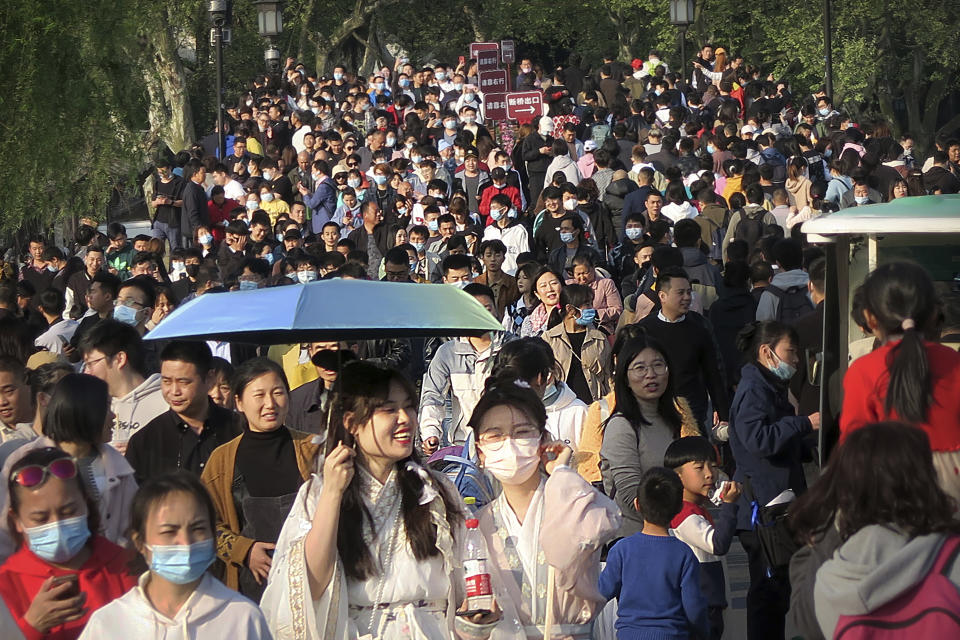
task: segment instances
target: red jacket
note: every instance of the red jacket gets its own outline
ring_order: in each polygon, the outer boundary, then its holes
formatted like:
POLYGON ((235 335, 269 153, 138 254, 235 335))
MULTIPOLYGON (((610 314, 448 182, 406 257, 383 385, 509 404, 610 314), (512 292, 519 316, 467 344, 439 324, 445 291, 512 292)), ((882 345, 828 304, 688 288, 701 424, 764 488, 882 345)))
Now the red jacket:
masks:
MULTIPOLYGON (((887 420, 899 420, 895 412, 888 414, 884 408, 889 378, 887 359, 898 342, 891 342, 856 360, 851 364, 844 378, 844 400, 840 419, 841 441, 851 431, 872 422, 887 420)), ((928 419, 925 423, 917 425, 927 433, 933 451, 954 451, 960 449, 960 353, 941 344, 925 342, 932 383, 932 402, 928 411, 928 419)))
POLYGON ((25 544, 0 567, 0 595, 13 616, 26 640, 73 640, 78 638, 93 612, 122 595, 137 584, 137 578, 130 575, 127 565, 131 558, 131 553, 100 536, 94 536, 91 542, 92 554, 83 566, 77 571, 64 570, 56 568, 34 555, 25 544), (34 628, 23 618, 44 581, 50 576, 79 574, 79 589, 86 594, 85 606, 88 611, 83 618, 54 628, 44 635, 34 628))
POLYGON ((231 211, 241 205, 232 199, 225 198, 223 205, 218 207, 212 199, 207 203, 209 217, 212 227, 211 231, 217 243, 221 242, 225 237, 225 231, 222 223, 230 219, 229 215, 231 211))
POLYGON ((519 212, 522 210, 521 197, 518 189, 506 183, 502 189, 498 189, 491 181, 483 190, 480 195, 479 210, 485 221, 485 227, 494 222, 489 218, 490 208, 490 204, 493 197, 499 194, 506 195, 511 201, 515 209, 519 212))

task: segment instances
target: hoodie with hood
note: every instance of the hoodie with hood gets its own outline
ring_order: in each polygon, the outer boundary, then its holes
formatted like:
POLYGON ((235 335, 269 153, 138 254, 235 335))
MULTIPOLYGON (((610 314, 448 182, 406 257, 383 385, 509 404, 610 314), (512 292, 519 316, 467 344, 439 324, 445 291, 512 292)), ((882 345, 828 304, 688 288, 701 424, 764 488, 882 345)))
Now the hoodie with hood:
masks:
MULTIPOLYGON (((778 272, 772 279, 770 284, 784 291, 791 287, 797 287, 806 288, 810 276, 800 268, 788 271, 778 272)), ((757 321, 773 320, 777 318, 780 300, 775 294, 764 290, 758 302, 756 317, 757 321)), ((811 302, 811 312, 813 307, 811 302)))
MULTIPOLYGON (((851 536, 817 571, 813 594, 816 618, 824 637, 832 637, 840 616, 864 615, 874 611, 897 598, 918 584, 929 574, 946 539, 946 535, 937 533, 912 537, 889 526, 869 525, 851 536)), ((954 561, 946 566, 944 575, 960 590, 960 563, 954 561)))
POLYGON ((263 614, 259 607, 247 598, 228 588, 208 573, 204 575, 197 587, 172 619, 155 610, 146 596, 145 589, 151 574, 147 572, 141 576, 137 585, 121 597, 95 612, 79 639, 83 640, 116 637, 118 630, 123 629, 123 636, 143 640, 231 640, 238 638, 253 640, 270 640, 272 637, 263 614))
POLYGON ((168 410, 169 406, 162 396, 161 387, 161 376, 158 372, 148 377, 140 384, 123 397, 116 397, 112 398, 111 408, 115 416, 112 439, 112 443, 126 443, 132 435, 151 421, 168 410))
POLYGON ((552 176, 557 172, 562 172, 565 176, 567 181, 575 185, 580 182, 581 176, 576 162, 567 155, 561 155, 554 157, 547 168, 546 173, 547 179, 552 180, 552 176))
POLYGON ((558 381, 555 386, 559 389, 559 393, 551 403, 545 406, 547 418, 546 429, 554 438, 567 444, 576 451, 578 450, 582 426, 588 410, 588 405, 579 399, 570 387, 558 381))
POLYGON ((660 214, 670 219, 674 223, 679 222, 680 220, 696 218, 699 213, 696 208, 687 201, 679 203, 670 203, 663 206, 660 214))

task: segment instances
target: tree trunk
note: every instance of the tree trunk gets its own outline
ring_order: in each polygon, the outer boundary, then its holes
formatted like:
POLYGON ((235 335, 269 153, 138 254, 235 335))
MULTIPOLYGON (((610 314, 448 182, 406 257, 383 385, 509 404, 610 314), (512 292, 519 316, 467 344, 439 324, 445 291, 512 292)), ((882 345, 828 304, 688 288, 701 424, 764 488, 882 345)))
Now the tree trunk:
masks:
POLYGON ((472 3, 468 2, 464 3, 463 10, 469 20, 474 36, 475 42, 486 42, 486 34, 481 25, 481 21, 478 14, 477 9, 472 3))
POLYGON ((185 149, 195 140, 195 132, 192 111, 187 90, 187 81, 183 65, 179 57, 166 8, 160 14, 161 22, 146 29, 147 51, 151 64, 147 65, 144 72, 150 102, 148 113, 151 130, 175 152, 185 149))
POLYGON ((344 44, 347 39, 351 37, 354 32, 366 25, 377 10, 396 3, 400 0, 357 0, 352 13, 328 37, 313 32, 308 33, 308 37, 317 48, 315 61, 318 75, 324 74, 329 63, 331 53, 344 44))
POLYGON ((308 36, 310 21, 314 10, 315 0, 308 0, 303 15, 300 32, 298 39, 297 60, 305 60, 305 53, 309 40, 308 36))

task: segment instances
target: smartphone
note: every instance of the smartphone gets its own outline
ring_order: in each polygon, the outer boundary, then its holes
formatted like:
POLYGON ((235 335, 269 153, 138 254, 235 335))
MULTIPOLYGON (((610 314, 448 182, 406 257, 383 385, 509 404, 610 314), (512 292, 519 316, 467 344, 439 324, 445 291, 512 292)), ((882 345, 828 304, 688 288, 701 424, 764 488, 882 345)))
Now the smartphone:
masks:
POLYGON ((459 64, 463 64, 465 61, 465 56, 461 55, 460 55, 458 60, 459 64))
POLYGON ((76 596, 80 594, 77 574, 67 574, 69 575, 58 576, 54 578, 51 584, 52 588, 64 583, 70 583, 73 585, 66 589, 61 595, 60 599, 68 599, 76 596))

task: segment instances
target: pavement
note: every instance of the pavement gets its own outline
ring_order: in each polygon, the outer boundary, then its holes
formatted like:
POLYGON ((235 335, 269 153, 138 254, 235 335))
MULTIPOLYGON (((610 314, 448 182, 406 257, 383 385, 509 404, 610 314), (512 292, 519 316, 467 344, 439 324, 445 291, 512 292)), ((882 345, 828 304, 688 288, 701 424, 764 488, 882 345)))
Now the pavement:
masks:
POLYGON ((749 585, 749 572, 746 553, 740 543, 738 538, 735 538, 727 554, 723 559, 725 575, 727 582, 728 608, 724 613, 724 640, 741 640, 746 638, 746 596, 749 585))

